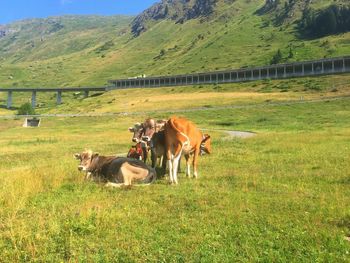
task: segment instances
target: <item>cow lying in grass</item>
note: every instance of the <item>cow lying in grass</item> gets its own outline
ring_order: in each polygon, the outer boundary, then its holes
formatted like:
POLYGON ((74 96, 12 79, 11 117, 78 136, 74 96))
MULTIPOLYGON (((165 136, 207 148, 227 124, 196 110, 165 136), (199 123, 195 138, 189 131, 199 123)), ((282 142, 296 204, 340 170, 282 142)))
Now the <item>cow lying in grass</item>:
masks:
POLYGON ((126 158, 122 157, 106 156, 101 156, 97 153, 93 153, 92 151, 85 151, 80 154, 75 154, 75 158, 80 161, 80 165, 78 167, 79 171, 83 171, 87 173, 87 179, 91 179, 107 183, 106 186, 118 187, 125 186, 130 186, 135 181, 141 184, 148 184, 153 183, 156 179, 156 173, 154 169, 148 166, 139 160, 126 158))

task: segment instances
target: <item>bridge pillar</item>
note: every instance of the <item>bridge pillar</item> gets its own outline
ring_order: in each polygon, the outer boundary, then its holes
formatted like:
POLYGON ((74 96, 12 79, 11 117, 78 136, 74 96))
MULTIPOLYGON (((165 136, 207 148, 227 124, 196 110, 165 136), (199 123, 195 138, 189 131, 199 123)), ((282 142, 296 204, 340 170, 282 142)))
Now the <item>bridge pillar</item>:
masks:
POLYGON ((31 102, 32 108, 36 108, 36 91, 33 91, 32 94, 31 102))
POLYGON ((85 91, 84 92, 84 98, 88 98, 89 96, 89 91, 87 90, 85 91))
POLYGON ((335 70, 335 64, 333 59, 332 61, 332 71, 334 74, 335 70))
POLYGON ((10 109, 12 106, 12 91, 8 91, 7 104, 7 109, 10 109))
POLYGON ((58 105, 62 104, 62 91, 57 91, 56 105, 57 104, 58 105))
POLYGON ((283 75, 285 79, 287 77, 287 73, 286 66, 284 66, 284 74, 283 75))
POLYGON ((343 66, 342 71, 345 72, 346 70, 346 68, 345 59, 341 60, 343 61, 343 66))
POLYGON ((314 69, 314 63, 312 61, 311 65, 312 63, 312 69, 311 73, 314 74, 315 74, 314 69))
POLYGON ((324 62, 322 60, 321 65, 322 69, 321 67, 321 72, 323 75, 324 71, 324 62))
POLYGON ((302 76, 304 76, 305 72, 305 68, 303 63, 301 66, 302 66, 301 73, 302 76))

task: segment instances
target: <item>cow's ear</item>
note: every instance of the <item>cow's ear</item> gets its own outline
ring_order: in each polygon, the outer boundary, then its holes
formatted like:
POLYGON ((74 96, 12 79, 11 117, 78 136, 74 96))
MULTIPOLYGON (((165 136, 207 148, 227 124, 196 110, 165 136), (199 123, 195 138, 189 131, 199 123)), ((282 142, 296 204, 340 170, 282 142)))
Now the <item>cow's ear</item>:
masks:
POLYGON ((134 132, 134 128, 130 127, 128 128, 129 132, 134 132))
POLYGON ((209 134, 204 134, 204 138, 202 142, 205 142, 211 138, 209 134))
POLYGON ((74 156, 75 159, 80 160, 81 158, 81 154, 77 153, 75 153, 74 156))
POLYGON ((91 156, 94 158, 99 156, 99 153, 95 153, 91 156))

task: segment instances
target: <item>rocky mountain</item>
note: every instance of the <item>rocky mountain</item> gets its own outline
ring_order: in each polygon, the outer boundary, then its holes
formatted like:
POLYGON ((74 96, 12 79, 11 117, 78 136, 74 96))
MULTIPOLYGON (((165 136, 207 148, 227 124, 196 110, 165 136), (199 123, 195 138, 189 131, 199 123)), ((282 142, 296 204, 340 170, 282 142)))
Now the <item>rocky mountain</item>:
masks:
POLYGON ((183 23, 188 20, 199 18, 208 18, 213 12, 217 3, 220 0, 162 0, 161 2, 155 4, 143 12, 134 19, 131 25, 131 30, 134 36, 138 36, 143 32, 147 30, 148 26, 152 21, 156 21, 165 19, 169 19, 175 21, 175 23, 183 23))

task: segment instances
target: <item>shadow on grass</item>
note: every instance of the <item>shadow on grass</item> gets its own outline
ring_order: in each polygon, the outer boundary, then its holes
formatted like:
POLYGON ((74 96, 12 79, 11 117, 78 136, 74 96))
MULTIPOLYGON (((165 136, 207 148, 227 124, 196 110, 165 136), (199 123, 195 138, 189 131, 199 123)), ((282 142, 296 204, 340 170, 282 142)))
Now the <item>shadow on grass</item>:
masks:
POLYGON ((7 107, 7 105, 0 105, 0 109, 1 109, 12 110, 12 111, 20 109, 18 108, 20 107, 13 106, 9 109, 7 107))
POLYGON ((334 182, 335 183, 337 184, 350 185, 350 177, 346 177, 344 178, 343 178, 334 182))

